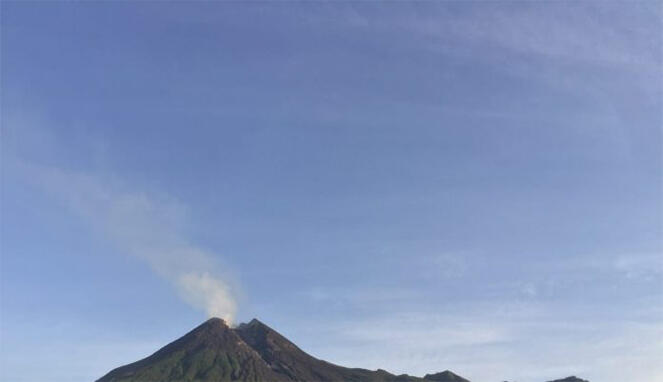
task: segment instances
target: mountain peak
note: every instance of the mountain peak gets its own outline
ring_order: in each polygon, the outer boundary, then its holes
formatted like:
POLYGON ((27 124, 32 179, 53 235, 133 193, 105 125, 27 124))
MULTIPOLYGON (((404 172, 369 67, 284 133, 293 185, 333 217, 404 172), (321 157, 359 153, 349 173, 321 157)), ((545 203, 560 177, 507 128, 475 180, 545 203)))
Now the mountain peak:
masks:
POLYGON ((252 318, 248 323, 240 323, 238 326, 238 328, 242 327, 257 326, 262 326, 267 327, 267 326, 256 318, 252 318))
POLYGON ((434 374, 427 374, 424 376, 424 380, 440 382, 469 382, 468 380, 463 378, 448 370, 434 374))
POLYGON ((231 330, 230 326, 223 319, 216 317, 212 317, 201 324, 190 332, 189 334, 200 333, 199 335, 208 335, 212 333, 220 334, 225 332, 231 330))
MULTIPOLYGON (((448 370, 434 374, 428 374, 423 378, 406 375, 395 375, 383 370, 372 371, 366 369, 342 367, 316 358, 306 353, 279 333, 255 318, 232 329, 222 318, 212 317, 180 338, 162 348, 148 358, 114 369, 96 382, 175 382, 188 381, 211 382, 298 382, 306 381, 327 382, 349 381, 360 382, 470 382, 448 370)), ((551 382, 588 382, 574 377, 551 382)))
POLYGON ((230 326, 226 323, 226 321, 221 318, 217 317, 211 317, 202 324, 205 325, 218 325, 228 327, 230 326))

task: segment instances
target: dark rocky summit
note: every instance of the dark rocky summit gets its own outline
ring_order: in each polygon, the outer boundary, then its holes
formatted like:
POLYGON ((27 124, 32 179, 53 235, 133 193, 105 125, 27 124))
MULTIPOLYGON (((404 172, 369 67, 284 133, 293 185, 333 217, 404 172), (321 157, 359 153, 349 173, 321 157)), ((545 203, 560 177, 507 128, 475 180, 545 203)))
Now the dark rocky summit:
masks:
POLYGON ((344 381, 389 382, 393 381, 414 382, 422 379, 403 375, 399 377, 382 370, 374 371, 341 367, 315 358, 304 352, 277 332, 255 319, 234 329, 227 326, 222 319, 212 318, 185 335, 143 360, 117 368, 96 382, 226 382, 234 381, 245 382, 329 382, 344 381))
POLYGON ((471 382, 464 378, 459 376, 448 370, 442 372, 434 374, 426 374, 423 379, 429 381, 442 382, 471 382))
MULTIPOLYGON (((423 378, 406 375, 395 375, 381 369, 376 371, 338 366, 318 359, 306 353, 277 332, 255 319, 247 324, 242 324, 235 328, 231 328, 220 318, 212 318, 145 359, 117 368, 100 378, 97 382, 470 382, 448 370, 435 374, 428 374, 423 378)), ((552 382, 588 382, 572 377, 552 382)))

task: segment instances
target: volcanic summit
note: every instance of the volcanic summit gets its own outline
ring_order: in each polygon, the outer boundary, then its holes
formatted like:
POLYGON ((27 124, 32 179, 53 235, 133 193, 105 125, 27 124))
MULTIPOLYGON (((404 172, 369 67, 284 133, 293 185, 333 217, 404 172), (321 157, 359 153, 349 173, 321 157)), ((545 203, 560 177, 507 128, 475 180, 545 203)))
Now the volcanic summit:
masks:
POLYGON ((423 378, 406 375, 395 375, 381 369, 373 371, 367 369, 342 367, 316 358, 308 354, 274 330, 256 319, 232 329, 221 318, 211 318, 182 337, 167 345, 145 359, 114 369, 95 382, 470 382, 448 370, 434 374, 428 374, 423 378))

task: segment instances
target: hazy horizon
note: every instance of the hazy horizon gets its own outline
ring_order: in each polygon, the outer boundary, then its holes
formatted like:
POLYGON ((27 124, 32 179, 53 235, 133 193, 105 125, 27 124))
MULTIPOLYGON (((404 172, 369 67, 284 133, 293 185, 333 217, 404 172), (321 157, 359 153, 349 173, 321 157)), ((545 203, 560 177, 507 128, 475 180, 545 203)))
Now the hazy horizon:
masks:
POLYGON ((448 369, 474 382, 542 382, 575 374, 593 382, 663 381, 663 70, 663 11, 661 2, 223 2, 1 1, 1 152, 0 379, 13 382, 78 382, 95 380, 113 368, 146 356, 214 315, 239 323, 256 317, 314 356, 337 364, 419 375, 448 369))

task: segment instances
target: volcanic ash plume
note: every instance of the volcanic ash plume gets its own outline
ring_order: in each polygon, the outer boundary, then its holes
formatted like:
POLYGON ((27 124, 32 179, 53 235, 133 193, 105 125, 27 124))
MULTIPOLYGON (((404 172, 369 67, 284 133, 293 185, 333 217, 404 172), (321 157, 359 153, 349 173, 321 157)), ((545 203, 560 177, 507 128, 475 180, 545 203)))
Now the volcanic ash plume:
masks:
POLYGON ((183 225, 185 210, 182 205, 164 195, 148 194, 128 189, 121 184, 85 174, 66 172, 57 169, 28 166, 31 174, 44 188, 60 196, 72 209, 86 220, 92 228, 111 240, 119 250, 146 261, 154 271, 173 285, 182 299, 194 307, 205 311, 211 317, 220 317, 230 324, 234 319, 237 309, 236 299, 227 277, 221 271, 217 262, 218 256, 192 245, 187 239, 183 225))
POLYGON ((236 303, 228 287, 222 280, 215 278, 207 273, 188 273, 180 276, 178 286, 183 298, 191 305, 198 308, 205 309, 209 317, 218 317, 223 318, 228 324, 232 323, 237 309, 236 303))

